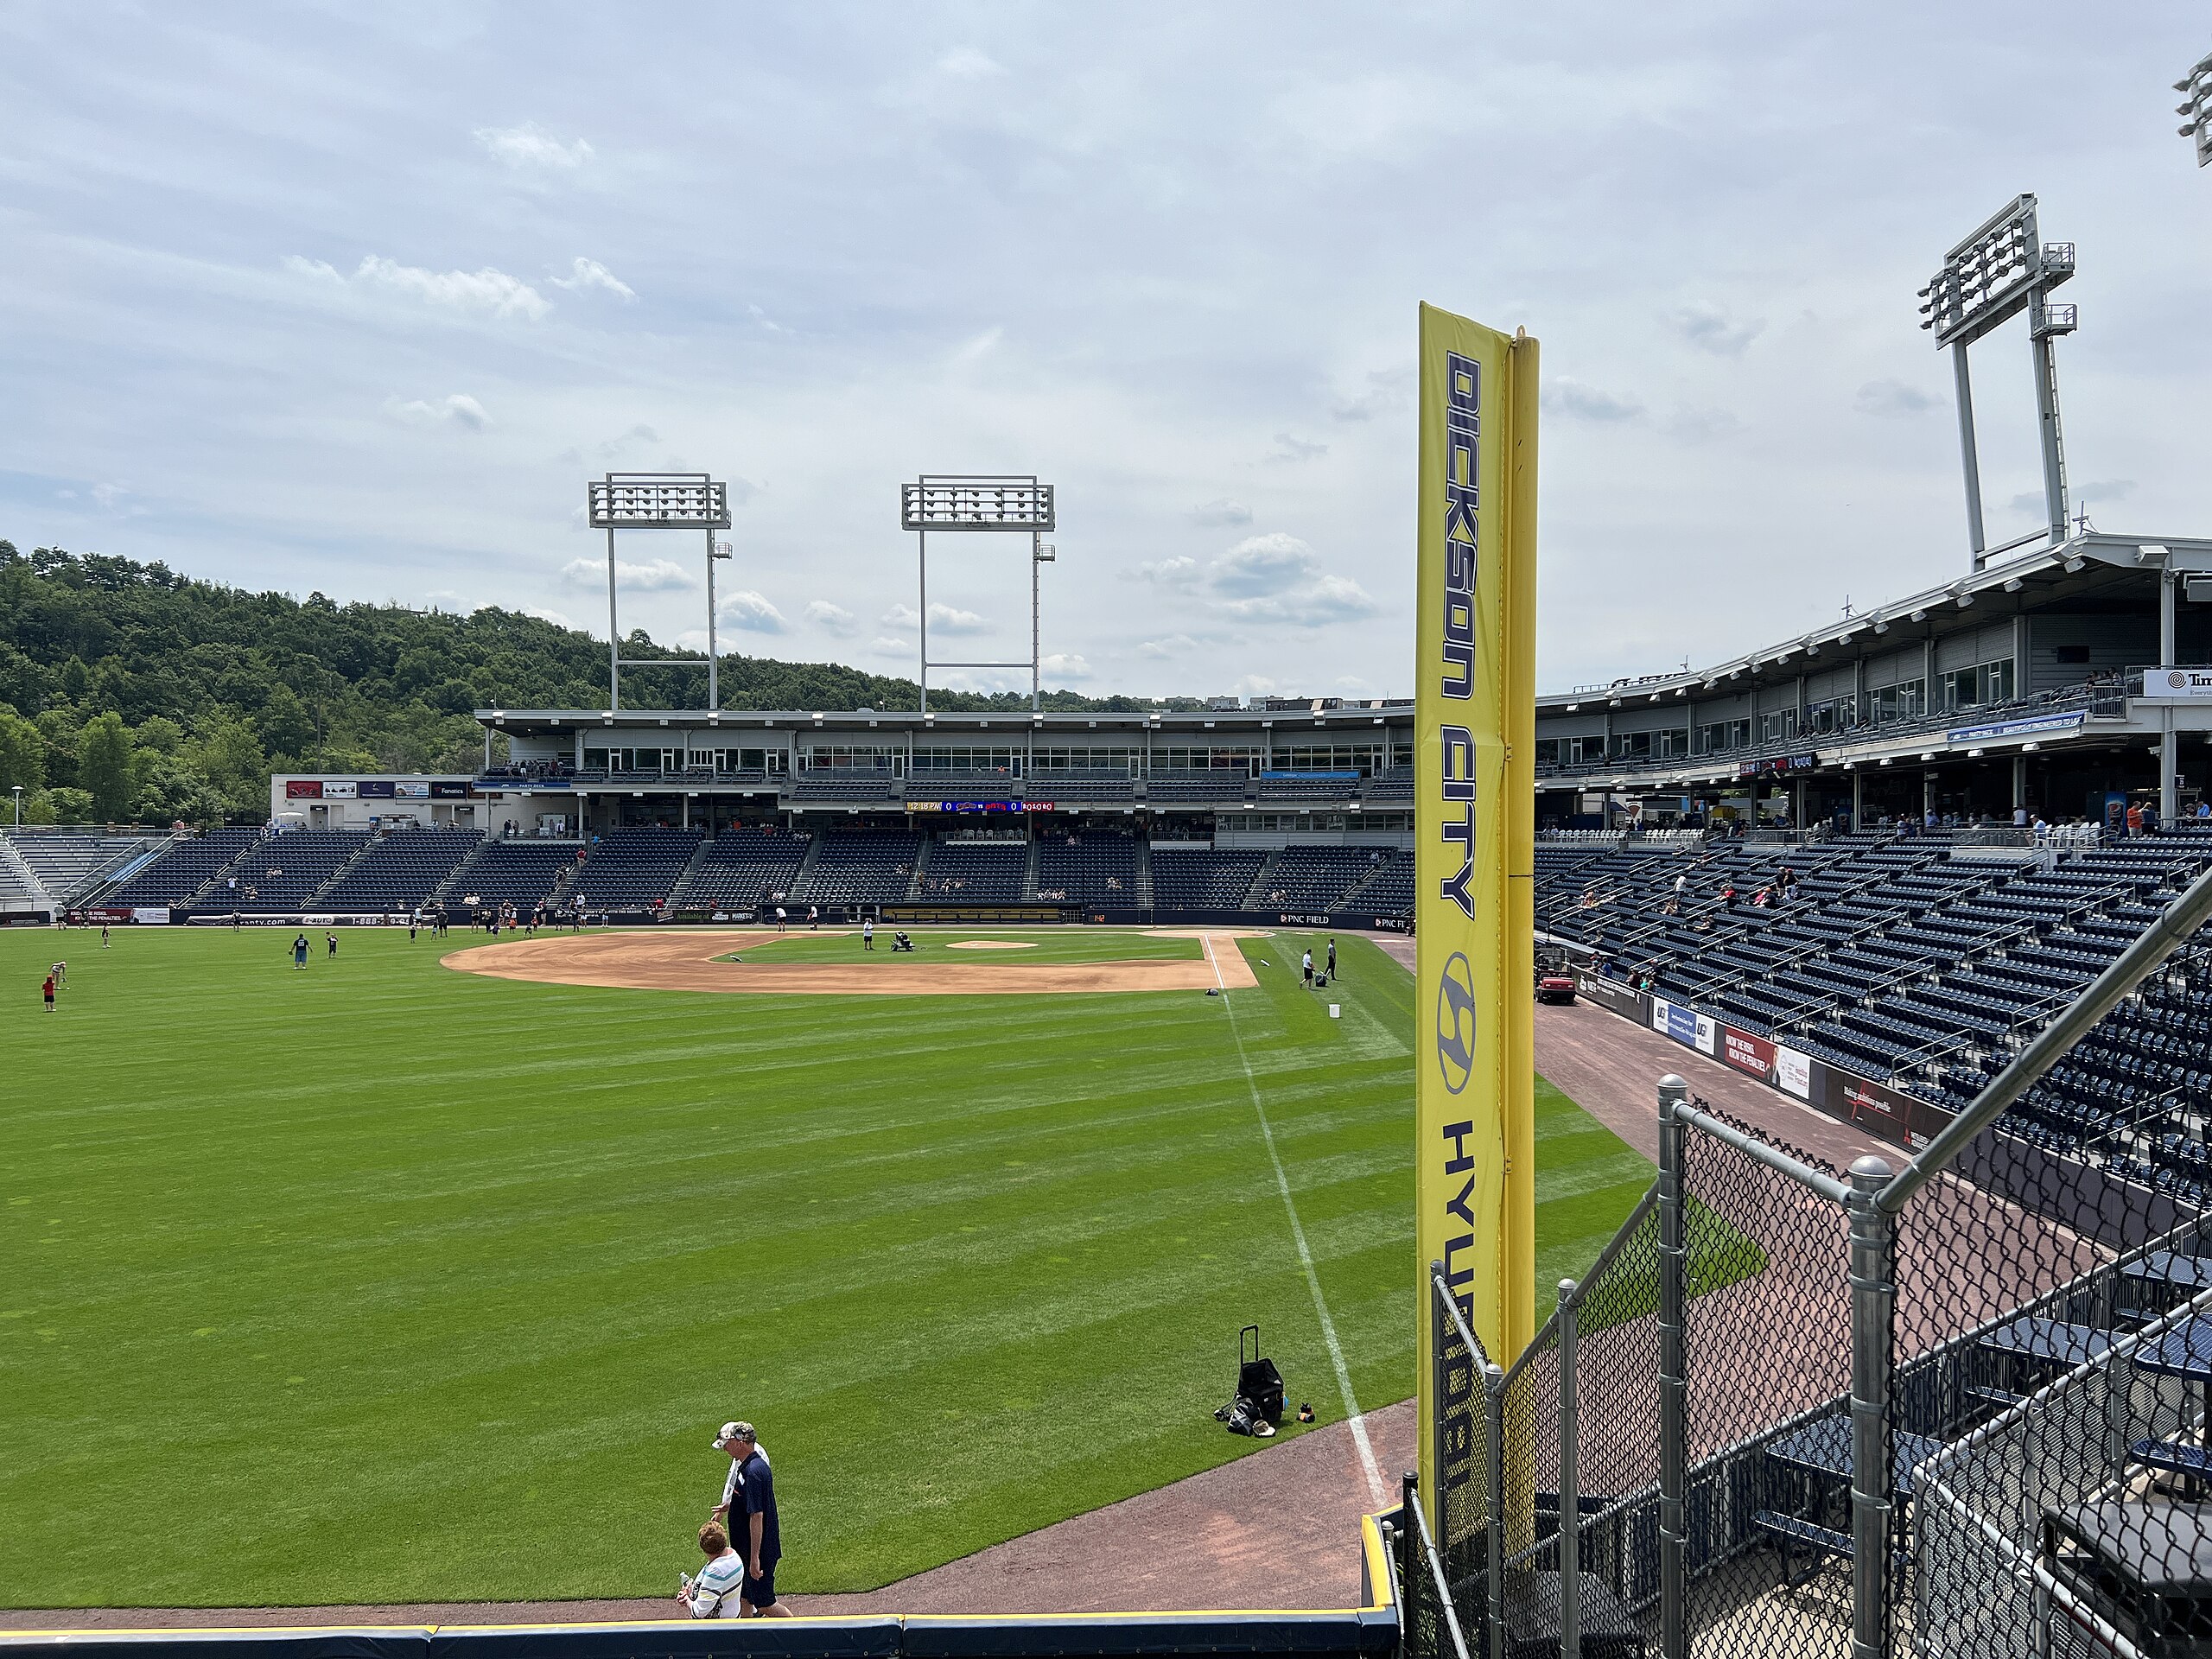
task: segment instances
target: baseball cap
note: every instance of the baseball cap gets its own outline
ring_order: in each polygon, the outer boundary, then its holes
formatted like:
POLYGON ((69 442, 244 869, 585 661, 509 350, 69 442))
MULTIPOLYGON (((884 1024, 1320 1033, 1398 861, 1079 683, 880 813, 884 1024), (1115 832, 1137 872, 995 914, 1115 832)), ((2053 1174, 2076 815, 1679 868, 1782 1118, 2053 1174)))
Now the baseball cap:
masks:
POLYGON ((713 1450, 725 1450, 731 1442, 741 1440, 748 1443, 756 1440, 755 1432, 752 1424, 740 1421, 732 1421, 723 1424, 718 1435, 713 1444, 713 1450))

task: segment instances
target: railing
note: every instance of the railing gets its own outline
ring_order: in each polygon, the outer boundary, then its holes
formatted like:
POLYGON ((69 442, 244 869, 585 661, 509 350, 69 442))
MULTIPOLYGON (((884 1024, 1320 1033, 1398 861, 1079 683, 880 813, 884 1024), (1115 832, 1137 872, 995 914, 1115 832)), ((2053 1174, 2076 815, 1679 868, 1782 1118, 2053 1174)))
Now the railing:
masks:
MULTIPOLYGON (((1992 1128, 2212 915, 2212 871, 2207 871, 1901 1169, 1870 1155, 1840 1173, 1694 1102, 1680 1077, 1659 1082, 1659 1178, 1529 1348, 1479 1391, 1492 1437, 1477 1441, 1468 1388, 1435 1387, 1440 1471, 1488 1466, 1483 1574, 1470 1586, 1453 1570, 1477 1558, 1440 1529, 1440 1556, 1464 1628, 1478 1590, 1487 1652, 1652 1653, 1667 1659, 1777 1659, 1797 1655, 2009 1659, 2036 1653, 2196 1651, 2202 1640, 2212 1516, 2155 1482, 2202 1474, 2212 1425, 2198 1387, 2212 1376, 2212 1220, 2194 1193, 2157 1192, 1992 1128)), ((1432 1268, 1431 1312, 1438 1347, 1474 1351, 1449 1319, 1449 1288, 1432 1268)))

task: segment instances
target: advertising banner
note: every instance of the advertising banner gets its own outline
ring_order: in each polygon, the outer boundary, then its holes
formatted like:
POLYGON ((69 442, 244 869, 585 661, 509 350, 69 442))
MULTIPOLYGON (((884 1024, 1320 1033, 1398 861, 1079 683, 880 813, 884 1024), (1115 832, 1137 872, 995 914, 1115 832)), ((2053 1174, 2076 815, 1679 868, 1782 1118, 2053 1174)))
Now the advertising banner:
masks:
POLYGON ((1693 1046, 1700 1052, 1709 1057, 1716 1056, 1719 1026, 1710 1016, 1700 1014, 1695 1017, 1695 1028, 1693 1046))
POLYGON ((428 784, 429 799, 466 799, 471 795, 470 785, 465 780, 442 780, 433 779, 428 784))
POLYGON ((1948 742, 1973 741, 2050 734, 2078 732, 2084 722, 2084 712, 2077 710, 2069 713, 2028 717, 1948 729, 1946 735, 1948 742))
POLYGON ((327 799, 358 799, 359 787, 356 782, 351 780, 342 781, 331 780, 324 782, 323 797, 327 799))
POLYGON ((426 782, 397 781, 393 785, 393 793, 396 798, 403 800, 428 800, 430 794, 429 785, 426 782))
POLYGON ((321 780, 287 780, 285 786, 286 798, 290 799, 321 799, 324 791, 321 780))
POLYGON ((1721 1058, 1730 1065, 1764 1079, 1772 1072, 1775 1058, 1774 1046, 1767 1040, 1723 1025, 1721 1028, 1721 1058))
MULTIPOLYGON (((1433 1421, 1430 1262, 1440 1262, 1460 1310, 1496 1363, 1510 1363, 1535 1332, 1533 1071, 1533 776, 1536 346, 1425 305, 1420 313, 1416 623, 1416 1241, 1418 1421, 1433 1421)), ((1433 1502, 1471 1471, 1438 1467, 1435 1435, 1421 1435, 1421 1490, 1433 1502)))
POLYGON ((2158 667, 2144 671, 2141 700, 2155 702, 2178 702, 2212 699, 2212 669, 2190 669, 2158 667))
POLYGON ((361 780, 358 785, 359 796, 363 798, 395 798, 396 785, 391 780, 361 780))
POLYGON ((1781 1089, 1802 1101, 1810 1101, 1812 1093, 1812 1062, 1809 1056, 1785 1046, 1777 1046, 1774 1051, 1774 1080, 1781 1089))

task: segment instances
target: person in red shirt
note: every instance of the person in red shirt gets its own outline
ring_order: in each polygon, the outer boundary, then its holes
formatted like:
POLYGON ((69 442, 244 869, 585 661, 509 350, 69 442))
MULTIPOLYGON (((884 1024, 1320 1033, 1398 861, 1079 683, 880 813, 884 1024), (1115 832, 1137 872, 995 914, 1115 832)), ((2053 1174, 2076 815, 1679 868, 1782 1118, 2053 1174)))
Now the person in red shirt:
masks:
POLYGON ((43 981, 42 987, 43 1005, 46 1013, 51 1014, 55 1011, 56 1001, 56 988, 54 977, 50 972, 43 981))

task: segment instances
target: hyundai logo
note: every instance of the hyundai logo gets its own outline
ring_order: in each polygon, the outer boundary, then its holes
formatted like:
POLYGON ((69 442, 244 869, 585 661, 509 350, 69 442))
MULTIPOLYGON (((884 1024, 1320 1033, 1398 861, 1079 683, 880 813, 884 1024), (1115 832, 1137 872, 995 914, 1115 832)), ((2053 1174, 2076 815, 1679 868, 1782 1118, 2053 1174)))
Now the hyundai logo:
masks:
POLYGON ((1476 1027, 1475 998, 1470 965, 1465 954, 1455 952, 1446 962, 1440 977, 1436 1016, 1436 1034, 1440 1073, 1448 1091, 1456 1095, 1465 1089, 1471 1074, 1476 1027))

